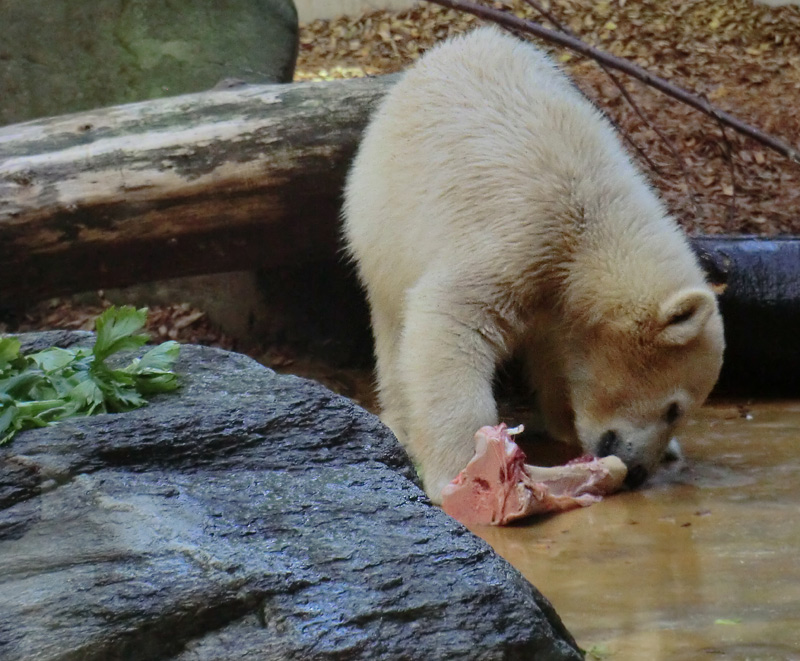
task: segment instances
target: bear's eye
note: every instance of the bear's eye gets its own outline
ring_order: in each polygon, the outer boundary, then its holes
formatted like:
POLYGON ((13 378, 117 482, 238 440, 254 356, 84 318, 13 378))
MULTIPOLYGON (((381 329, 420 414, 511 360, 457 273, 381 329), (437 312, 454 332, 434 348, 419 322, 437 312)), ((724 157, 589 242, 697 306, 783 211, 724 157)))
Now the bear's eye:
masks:
POLYGON ((682 414, 681 406, 676 402, 674 402, 669 405, 664 414, 664 421, 669 425, 673 424, 679 419, 682 414))

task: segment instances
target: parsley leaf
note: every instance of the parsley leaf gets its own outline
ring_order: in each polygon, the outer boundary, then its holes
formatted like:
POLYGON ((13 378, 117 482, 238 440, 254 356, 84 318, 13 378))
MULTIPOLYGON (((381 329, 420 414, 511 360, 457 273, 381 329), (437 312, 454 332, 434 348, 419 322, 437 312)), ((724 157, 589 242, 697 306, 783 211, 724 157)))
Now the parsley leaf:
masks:
POLYGON ((7 442, 20 430, 45 426, 70 417, 131 410, 145 405, 147 395, 174 390, 179 386, 177 375, 171 369, 179 354, 179 343, 170 341, 154 347, 124 367, 109 366, 105 361, 118 352, 137 349, 147 342, 147 336, 139 332, 146 323, 146 310, 124 306, 119 308, 112 307, 103 312, 96 321, 96 341, 92 348, 67 349, 54 347, 29 355, 20 355, 21 342, 14 337, 0 338, 0 444, 7 442))

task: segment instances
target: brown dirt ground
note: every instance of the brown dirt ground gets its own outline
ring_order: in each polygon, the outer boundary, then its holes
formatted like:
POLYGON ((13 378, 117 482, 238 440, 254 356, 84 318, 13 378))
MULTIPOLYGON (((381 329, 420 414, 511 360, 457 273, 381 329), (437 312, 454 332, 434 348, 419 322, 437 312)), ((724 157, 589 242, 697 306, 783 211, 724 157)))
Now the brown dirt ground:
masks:
MULTIPOLYGON (((553 0, 547 4, 557 19, 586 41, 619 56, 626 57, 681 86, 704 95, 720 107, 800 148, 800 10, 796 7, 769 8, 744 0, 623 0, 609 1, 553 0)), ((626 86, 652 125, 657 125, 684 160, 687 174, 655 131, 638 117, 608 78, 594 63, 565 51, 550 49, 572 74, 583 91, 612 117, 658 168, 657 172, 640 162, 689 233, 800 234, 800 166, 727 129, 724 136, 717 122, 636 82, 627 81, 626 86)), ((479 19, 425 3, 403 12, 371 12, 361 16, 321 21, 301 26, 296 81, 341 78, 395 72, 409 65, 435 42, 480 25, 479 19)), ((306 372, 302 360, 271 348, 267 353, 237 344, 212 326, 201 311, 181 305, 151 307, 148 328, 156 341, 170 339, 243 350, 284 371, 306 372)), ((95 304, 87 305, 59 299, 35 305, 15 324, 0 324, 0 332, 53 328, 91 328, 96 315, 108 303, 100 296, 95 304)), ((350 390, 344 373, 321 374, 312 368, 314 375, 340 391, 350 390)), ((508 5, 492 4, 532 18, 536 12, 521 1, 508 5)))

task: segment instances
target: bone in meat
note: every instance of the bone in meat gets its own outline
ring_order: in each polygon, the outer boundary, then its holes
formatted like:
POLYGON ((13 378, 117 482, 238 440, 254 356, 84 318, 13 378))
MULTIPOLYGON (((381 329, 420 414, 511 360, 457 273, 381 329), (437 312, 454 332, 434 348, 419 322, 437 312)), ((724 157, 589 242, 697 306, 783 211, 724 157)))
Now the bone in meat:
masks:
POLYGON ((614 456, 601 458, 583 457, 561 466, 539 467, 525 464, 525 454, 513 440, 506 425, 502 424, 495 427, 483 427, 475 434, 476 454, 464 469, 442 492, 442 509, 462 523, 503 525, 513 520, 539 513, 563 511, 581 506, 587 506, 620 489, 627 471, 621 460, 614 456))

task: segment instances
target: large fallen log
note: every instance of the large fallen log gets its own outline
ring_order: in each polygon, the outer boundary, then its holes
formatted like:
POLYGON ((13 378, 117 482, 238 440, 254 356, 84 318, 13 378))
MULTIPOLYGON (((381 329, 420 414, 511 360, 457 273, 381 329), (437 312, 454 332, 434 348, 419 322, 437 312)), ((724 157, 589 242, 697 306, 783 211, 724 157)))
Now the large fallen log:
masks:
POLYGON ((800 237, 710 236, 693 237, 693 245, 710 280, 718 288, 720 305, 725 325, 726 346, 724 363, 717 389, 719 394, 758 396, 799 396, 800 391, 800 345, 797 340, 800 323, 800 237))
POLYGON ((359 80, 238 87, 108 108, 0 128, 0 307, 13 307, 50 296, 166 278, 284 264, 332 254, 338 237, 336 218, 345 171, 370 112, 394 80, 392 76, 359 80))

